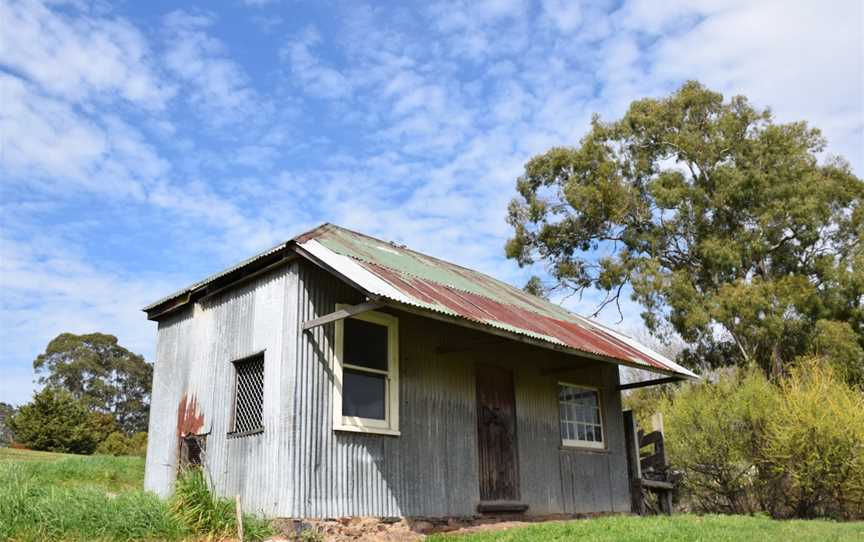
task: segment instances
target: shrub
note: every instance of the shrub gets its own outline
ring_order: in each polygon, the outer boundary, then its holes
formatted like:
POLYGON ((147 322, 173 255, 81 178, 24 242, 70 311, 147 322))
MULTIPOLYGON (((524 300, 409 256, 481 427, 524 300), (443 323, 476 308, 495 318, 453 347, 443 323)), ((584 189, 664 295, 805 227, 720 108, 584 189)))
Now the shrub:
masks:
POLYGON ((766 469, 774 476, 775 490, 768 510, 775 516, 792 516, 809 518, 823 516, 845 519, 864 517, 864 395, 844 382, 846 375, 838 376, 830 364, 813 357, 793 368, 788 377, 780 383, 780 400, 768 414, 766 445, 761 453, 766 469))
POLYGON ((835 376, 860 391, 864 391, 864 349, 859 341, 859 337, 849 322, 841 322, 820 320, 814 325, 813 342, 811 348, 813 355, 795 361, 798 363, 813 364, 818 357, 819 362, 830 365, 835 376))
POLYGON ((5 402, 0 402, 0 447, 10 446, 13 442, 13 438, 12 432, 8 425, 8 422, 15 413, 16 411, 15 407, 5 402))
POLYGON ((128 451, 130 456, 131 455, 142 457, 146 457, 148 434, 145 432, 137 432, 130 437, 129 442, 129 447, 128 451))
POLYGON ((715 381, 685 385, 660 403, 665 419, 667 449, 673 467, 683 472, 683 495, 701 512, 748 513, 763 511, 777 517, 826 517, 848 519, 864 517, 864 395, 846 381, 846 374, 837 375, 832 362, 817 358, 800 361, 778 384, 771 384, 761 373, 738 370, 721 373, 715 381))
POLYGON ((96 429, 92 415, 81 402, 77 401, 66 391, 47 388, 34 395, 32 402, 22 406, 16 414, 10 418, 9 425, 16 441, 31 449, 37 450, 72 453, 89 454, 94 451, 99 441, 99 433, 96 429))
POLYGON ((720 376, 715 383, 705 381, 683 386, 674 396, 663 401, 660 408, 664 413, 665 434, 667 449, 672 466, 683 472, 683 492, 700 512, 749 513, 761 508, 758 496, 761 482, 758 457, 765 438, 766 417, 777 401, 777 391, 761 373, 755 371, 733 370, 720 376))
POLYGON ((638 426, 644 430, 650 431, 650 419, 652 415, 661 410, 661 405, 672 396, 678 387, 674 385, 641 388, 622 392, 622 399, 625 408, 633 411, 638 426))
POLYGON ((129 447, 128 437, 121 432, 117 431, 112 433, 96 447, 96 454, 118 456, 128 455, 127 451, 129 447))
POLYGON ((147 434, 143 432, 128 436, 120 431, 116 431, 111 434, 97 446, 96 453, 104 455, 122 456, 129 455, 144 457, 146 454, 147 434))

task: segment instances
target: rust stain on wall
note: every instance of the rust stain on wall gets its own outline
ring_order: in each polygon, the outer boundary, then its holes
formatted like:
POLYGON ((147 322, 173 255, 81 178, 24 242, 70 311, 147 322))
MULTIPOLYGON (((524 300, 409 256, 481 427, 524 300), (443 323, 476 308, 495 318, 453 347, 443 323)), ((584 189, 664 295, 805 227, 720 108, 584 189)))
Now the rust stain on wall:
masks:
POLYGON ((190 398, 184 393, 179 404, 177 414, 177 435, 181 438, 190 435, 199 433, 203 427, 204 423, 204 414, 198 412, 198 405, 197 400, 194 394, 190 398))

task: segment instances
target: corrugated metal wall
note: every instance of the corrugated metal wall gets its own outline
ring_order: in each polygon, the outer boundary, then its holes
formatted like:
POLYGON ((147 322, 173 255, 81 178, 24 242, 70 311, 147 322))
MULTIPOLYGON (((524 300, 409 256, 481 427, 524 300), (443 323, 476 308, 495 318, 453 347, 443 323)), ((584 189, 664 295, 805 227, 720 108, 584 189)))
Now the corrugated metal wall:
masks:
MULTIPOLYGON (((444 516, 462 514, 476 501, 477 486, 466 481, 476 476, 476 464, 472 373, 465 368, 462 374, 437 365, 430 344, 435 334, 418 334, 400 321, 400 406, 401 436, 395 437, 332 431, 331 380, 333 326, 320 327, 302 337, 297 359, 297 376, 294 394, 296 421, 291 469, 296 475, 291 515, 295 517, 332 517, 346 515, 386 516, 417 515, 444 516)), ((334 311, 336 302, 350 303, 359 301, 356 293, 330 276, 309 265, 301 264, 299 300, 300 322, 334 311)))
POLYGON ((360 302, 359 294, 315 266, 301 261, 213 299, 203 306, 160 322, 146 486, 167 495, 176 469, 177 441, 177 406, 184 393, 197 395, 209 431, 207 461, 216 491, 227 496, 240 494, 247 510, 283 517, 394 516, 461 516, 474 514, 479 500, 474 367, 478 363, 502 365, 514 370, 522 500, 530 505, 529 514, 630 510, 616 367, 584 368, 581 372, 546 375, 541 370, 573 363, 574 358, 400 312, 400 437, 332 431, 331 380, 333 325, 328 325, 300 334, 299 323, 334 311, 336 303, 360 302), (608 452, 562 450, 558 432, 557 381, 603 386, 608 452), (265 433, 237 439, 227 439, 233 388, 232 360, 265 349, 265 433))
POLYGON ((290 480, 281 466, 283 450, 289 450, 290 421, 286 416, 285 389, 293 384, 288 375, 292 367, 283 362, 296 345, 296 335, 283 332, 290 327, 296 327, 296 313, 288 310, 287 298, 296 299, 296 263, 262 276, 239 287, 204 301, 182 315, 160 323, 145 482, 145 487, 163 495, 170 493, 176 471, 179 446, 178 431, 178 408, 185 402, 204 422, 194 428, 195 433, 207 435, 205 462, 207 473, 218 494, 233 496, 239 494, 247 510, 271 515, 280 512, 281 491, 290 480), (264 351, 263 433, 239 438, 228 438, 234 390, 234 368, 231 361, 264 351))
MULTIPOLYGON (((508 341, 498 341, 481 333, 400 312, 400 437, 333 432, 330 400, 333 326, 319 328, 301 339, 297 362, 297 382, 294 393, 297 425, 291 470, 297 474, 291 515, 295 517, 333 517, 345 515, 386 516, 455 516, 475 514, 479 498, 474 367, 479 363, 503 365, 514 369, 522 499, 534 514, 629 510, 626 472, 617 367, 611 366, 549 376, 541 374, 542 369, 574 363, 568 356, 508 341), (560 445, 557 396, 559 379, 604 388, 608 452, 562 450, 560 445), (458 351, 446 354, 436 351, 442 345, 458 351)), ((332 312, 336 303, 360 302, 354 291, 311 265, 300 263, 299 322, 332 312)))

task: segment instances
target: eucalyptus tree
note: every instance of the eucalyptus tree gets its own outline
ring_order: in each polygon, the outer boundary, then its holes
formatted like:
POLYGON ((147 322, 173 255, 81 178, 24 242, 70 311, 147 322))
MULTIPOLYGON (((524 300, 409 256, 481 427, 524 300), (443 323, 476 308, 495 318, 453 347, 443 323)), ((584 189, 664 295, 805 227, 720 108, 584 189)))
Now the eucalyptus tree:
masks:
POLYGON ((605 123, 595 116, 587 134, 576 147, 556 147, 531 159, 517 182, 518 197, 510 203, 508 220, 514 232, 506 247, 507 256, 524 266, 543 261, 555 288, 573 291, 596 288, 607 294, 597 311, 617 302, 626 291, 642 308, 641 316, 648 329, 657 334, 676 332, 690 345, 683 357, 703 365, 753 364, 776 376, 800 354, 823 351, 844 356, 843 364, 860 378, 864 360, 864 184, 841 157, 825 156, 826 138, 804 122, 777 123, 769 110, 756 108, 742 95, 730 99, 690 81, 668 97, 635 100, 621 119, 605 123))

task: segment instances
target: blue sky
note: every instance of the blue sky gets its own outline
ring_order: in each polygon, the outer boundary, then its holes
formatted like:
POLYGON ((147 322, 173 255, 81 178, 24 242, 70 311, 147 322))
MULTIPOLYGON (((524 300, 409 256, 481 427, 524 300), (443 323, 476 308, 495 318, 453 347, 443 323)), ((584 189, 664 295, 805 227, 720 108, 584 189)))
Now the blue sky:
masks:
MULTIPOLYGON (((156 329, 139 310, 145 303, 324 221, 335 222, 472 267, 520 285, 531 275, 503 257, 506 206, 525 160, 551 146, 577 143, 593 112, 612 120, 636 97, 664 95, 691 77, 725 93, 745 93, 758 105, 771 106, 780 120, 804 119, 825 130, 830 152, 846 156, 860 176, 864 167, 864 17, 860 1, 836 1, 826 10, 816 2, 707 1, 703 2, 490 0, 467 2, 301 2, 270 0, 189 3, 149 2, 24 2, 0 1, 0 401, 25 403, 33 392, 31 362, 56 333, 100 331, 116 334, 124 345, 152 359, 156 329)), ((568 306, 590 314, 599 296, 588 295, 568 306)), ((639 327, 638 308, 627 305, 623 329, 639 327)), ((614 322, 618 317, 611 308, 601 318, 614 322)))

